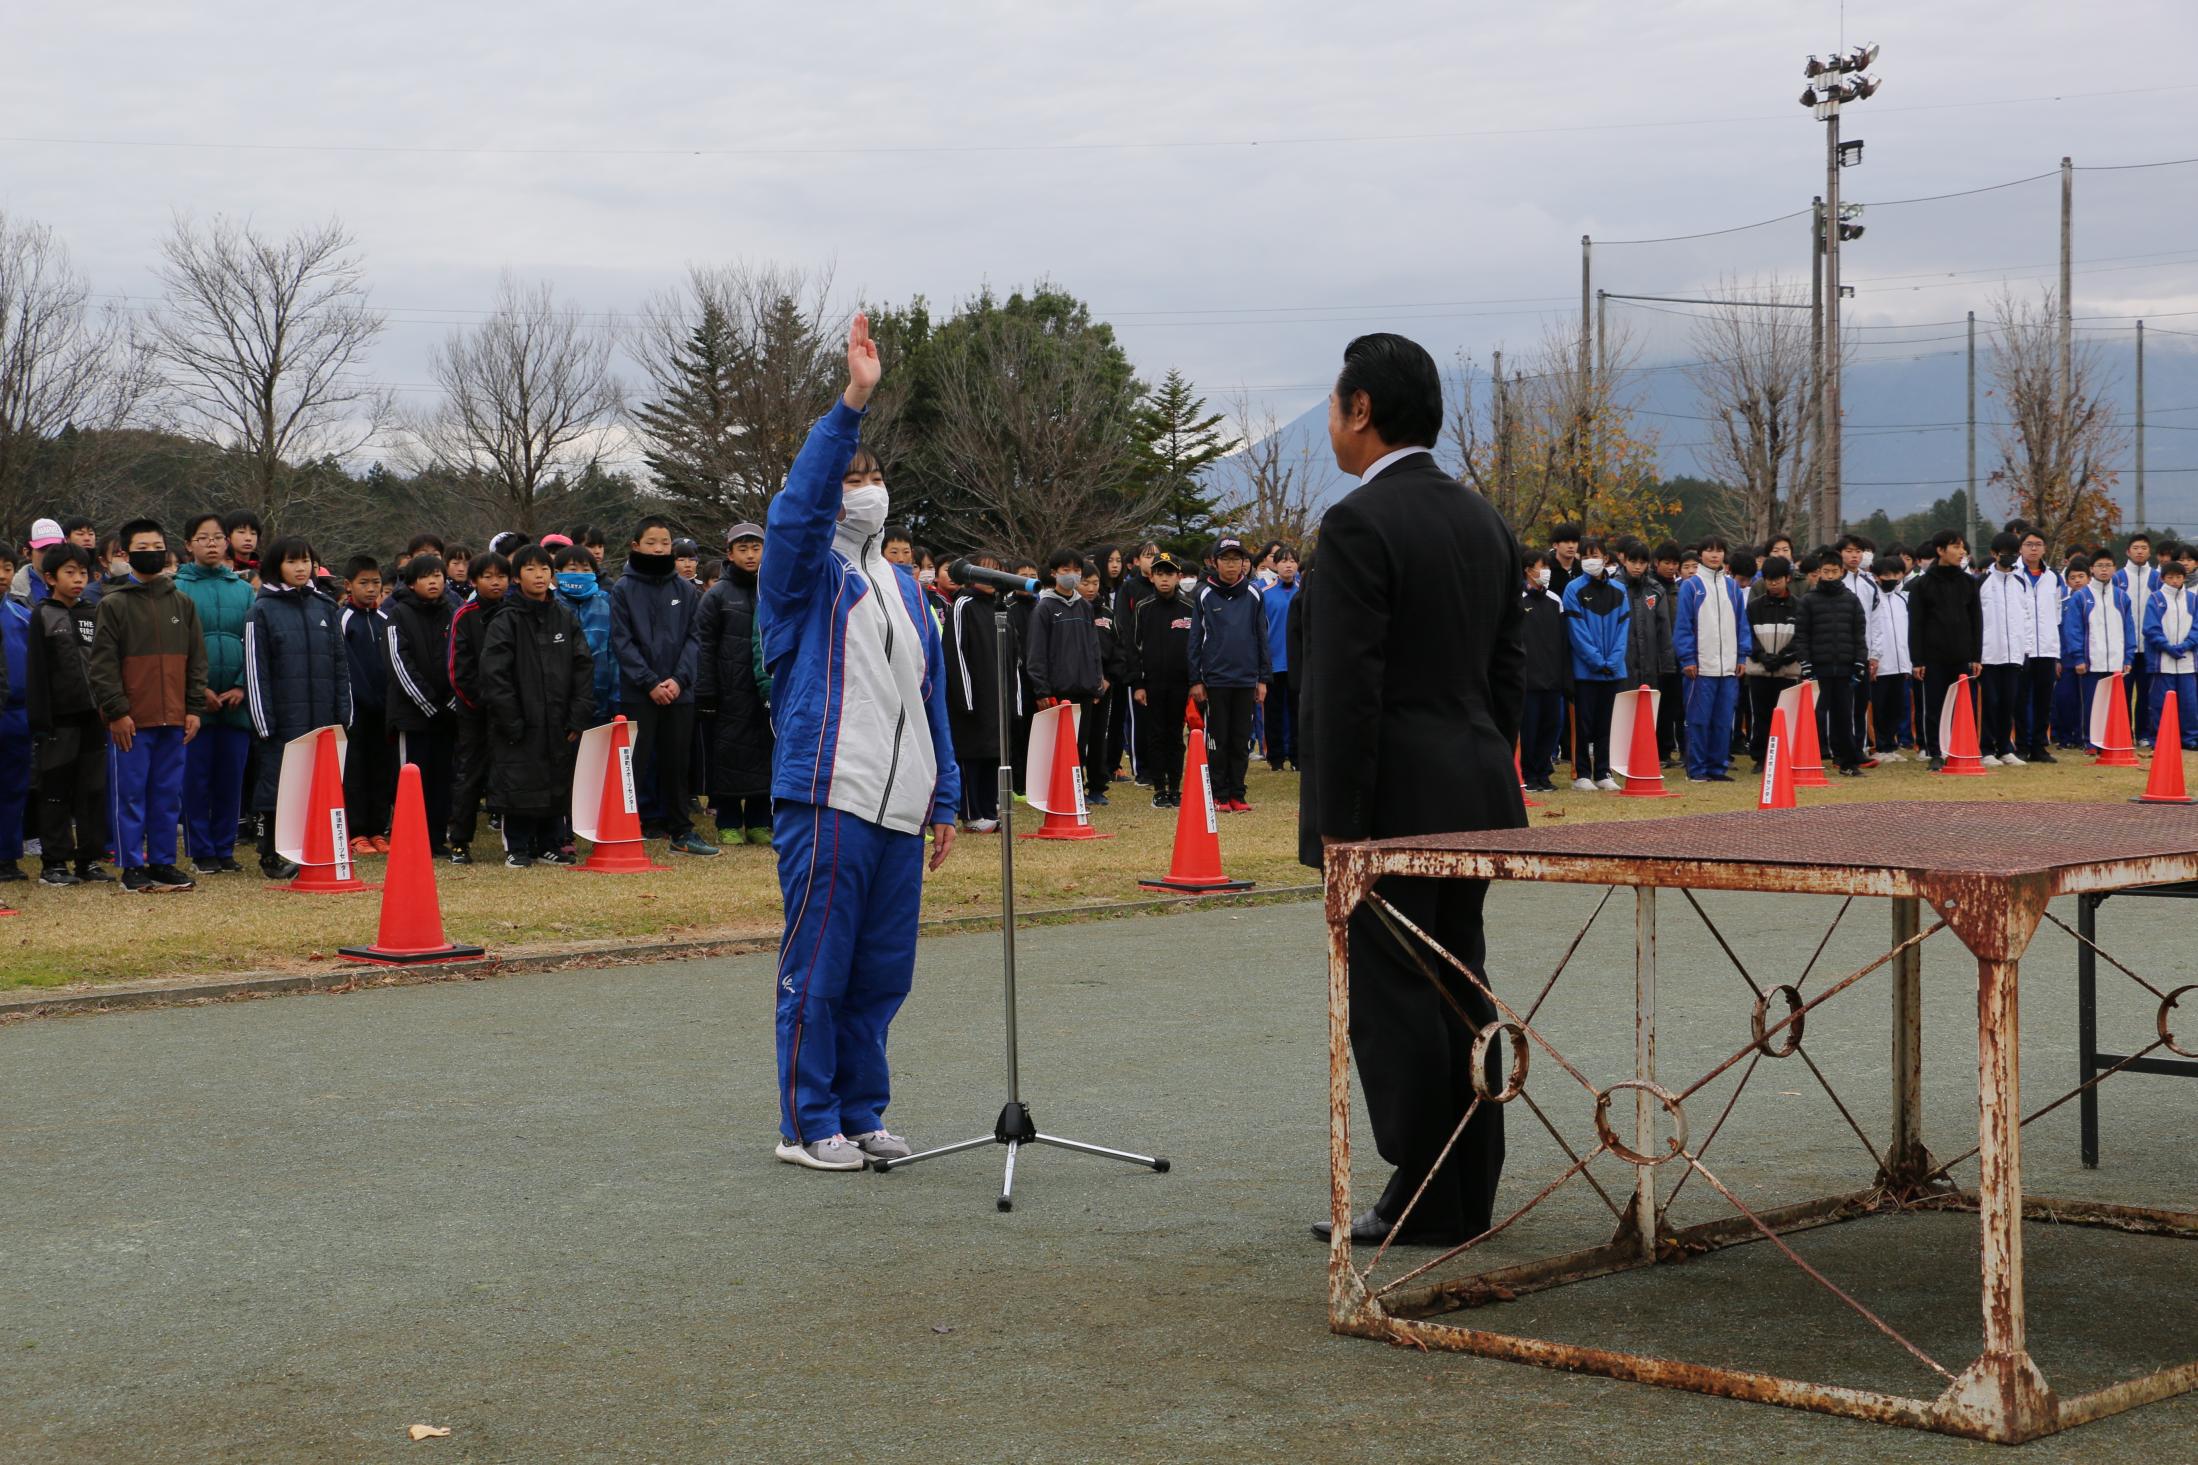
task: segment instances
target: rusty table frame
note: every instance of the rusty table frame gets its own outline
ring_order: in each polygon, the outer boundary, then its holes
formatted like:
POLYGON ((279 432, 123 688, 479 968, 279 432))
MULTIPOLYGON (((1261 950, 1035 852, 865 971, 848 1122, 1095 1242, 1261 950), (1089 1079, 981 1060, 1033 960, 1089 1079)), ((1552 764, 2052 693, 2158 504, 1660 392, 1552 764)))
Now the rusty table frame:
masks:
MULTIPOLYGON (((2041 923, 2056 925, 2159 998, 2159 1039, 2141 1051, 2198 1052, 2177 1042, 2169 1018, 2192 986, 2163 991, 2049 913, 2048 900, 2198 877, 2198 818, 2176 825, 2148 824, 2144 853, 2056 863, 2052 854, 2026 852, 2009 874, 1952 861, 1934 868, 1802 863, 1799 858, 1620 854, 1552 846, 1591 842, 1587 831, 1511 831, 1331 846, 1325 855, 1329 928, 1332 1227, 1328 1303, 1332 1331, 2014 1444, 2198 1388, 2198 1362, 2184 1363, 2077 1396, 2059 1397, 2032 1359, 2026 1344, 2022 1222, 2060 1222, 2198 1240, 2198 1213, 2023 1195, 2021 1128, 2129 1065, 2110 1067, 2027 1117, 2020 1110, 2018 961, 2041 923), (1410 1210, 1362 1268, 1351 1244, 1348 920, 1364 905, 1403 942, 1432 982, 1431 956, 1492 1000, 1500 1019, 1481 1030, 1446 991, 1445 999, 1477 1034, 1476 1059, 1502 1037, 1512 1050, 1509 1077, 1499 1089, 1475 1062, 1476 1097, 1449 1139, 1454 1146, 1479 1104, 1524 1101, 1573 1165, 1488 1231, 1379 1286, 1371 1278, 1410 1210), (1918 1397, 1790 1379, 1773 1374, 1520 1336, 1438 1320, 1441 1314, 1763 1239, 1944 1381, 1935 1397, 1918 1397), (1981 1225, 1982 1353, 1964 1369, 1948 1370, 1791 1251, 1783 1234, 1864 1216, 1913 1211, 1974 1211, 1981 1225), (1754 1211, 1701 1163, 1757 1062, 1801 1054, 1879 1166, 1868 1189, 1754 1211), (1531 1005, 1518 1009, 1374 890, 1385 876, 1548 881, 1610 886, 1531 1005), (1891 900, 1892 949, 1810 998, 1802 995, 1808 972, 1792 985, 1766 986, 1751 975, 1692 894, 1696 889, 1846 895, 1833 929, 1859 896, 1891 900), (1700 916, 1755 995, 1750 1039, 1702 1078, 1675 1092, 1658 1082, 1656 1013, 1658 891, 1676 890, 1700 916), (1598 1088, 1534 1026, 1534 1017, 1597 917, 1622 887, 1632 889, 1635 936, 1635 1063, 1631 1077, 1598 1088), (1976 1147, 1940 1164, 1924 1147, 1921 1102, 1921 942, 1940 929, 1951 930, 1977 961, 1979 1123, 1976 1147), (1892 1135, 1880 1153, 1801 1047, 1806 1014, 1875 972, 1889 968, 1892 993, 1892 1135), (1401 1290, 1443 1262, 1500 1232, 1579 1175, 1619 1220, 1615 1235, 1601 1246, 1401 1290), (1576 1150, 1526 1091, 1529 1058, 1551 1062, 1593 1096, 1597 1146, 1576 1150), (1683 1102, 1745 1059, 1750 1068, 1705 1139, 1692 1145, 1683 1102), (1732 1216, 1678 1229, 1666 1224, 1671 1197, 1697 1174, 1735 1210, 1732 1216), (1632 1167, 1631 1196, 1615 1202, 1587 1166, 1606 1151, 1632 1167), (1635 1103, 1630 1138, 1612 1123, 1612 1103, 1630 1093, 1635 1103), (1980 1163, 1974 1188, 1956 1186, 1948 1172, 1973 1157, 1980 1163), (1679 1178, 1660 1197, 1657 1173, 1668 1160, 1679 1178)), ((1831 807, 1763 815, 1713 815, 1633 824, 1635 833, 1752 819, 1788 821, 1786 850, 1808 849, 1808 821, 1848 813, 1831 807)), ((2070 805, 2049 806, 2064 829, 2070 805)))

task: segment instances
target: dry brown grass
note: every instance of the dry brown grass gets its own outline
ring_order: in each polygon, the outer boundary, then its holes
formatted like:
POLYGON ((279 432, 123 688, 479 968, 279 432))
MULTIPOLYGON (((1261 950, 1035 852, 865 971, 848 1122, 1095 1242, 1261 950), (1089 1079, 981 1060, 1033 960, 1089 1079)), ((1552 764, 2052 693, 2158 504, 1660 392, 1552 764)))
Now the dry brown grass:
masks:
MULTIPOLYGON (((33 883, 0 887, 21 914, 0 924, 0 989, 182 975, 325 967, 339 946, 369 943, 376 933, 380 895, 297 896, 270 886, 255 873, 204 879, 193 893, 125 898, 112 886, 53 889, 33 883)), ((497 865, 437 869, 444 921, 450 937, 503 953, 625 938, 656 940, 773 935, 780 919, 774 861, 767 848, 731 846, 716 860, 667 855, 651 847, 671 869, 646 875, 598 876, 545 867, 516 872, 497 865)), ((1024 841, 1017 850, 1018 900, 1025 911, 1145 899, 1135 880, 1166 872, 1175 815, 1149 808, 1149 794, 1121 782, 1093 823, 1114 839, 1074 844, 1024 841)), ((2070 754, 2067 761, 1967 779, 1929 776, 1920 764, 1897 765, 1803 795, 1803 803, 1968 799, 2124 800, 2142 788, 2142 770, 2099 770, 2070 754)), ((1297 775, 1274 775, 1255 762, 1249 790, 1254 813, 1223 818, 1222 835, 1228 873, 1269 886, 1308 884, 1315 876, 1296 862, 1297 775)), ((1645 800, 1563 791, 1529 812, 1534 823, 1657 817, 1753 807, 1754 784, 1695 785, 1670 775, 1678 799, 1645 800)), ((998 905, 998 849, 994 839, 965 836, 944 870, 928 879, 923 906, 927 917, 982 916, 998 905)), ((379 879, 381 860, 360 861, 363 878, 379 879)), ((1035 827, 1037 817, 1019 808, 1024 829, 1035 827)))

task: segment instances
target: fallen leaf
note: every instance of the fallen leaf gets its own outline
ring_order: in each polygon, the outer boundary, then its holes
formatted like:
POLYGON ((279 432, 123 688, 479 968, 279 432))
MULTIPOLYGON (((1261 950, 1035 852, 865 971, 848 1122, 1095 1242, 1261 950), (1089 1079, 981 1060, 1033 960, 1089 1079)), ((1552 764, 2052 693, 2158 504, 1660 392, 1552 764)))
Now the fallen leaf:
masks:
POLYGON ((944 1335, 950 1334, 954 1331, 951 1326, 943 1325, 933 1325, 932 1330, 935 1334, 944 1335))
POLYGON ((423 1424, 414 1424, 408 1428, 408 1438, 414 1442, 432 1438, 440 1438, 449 1437, 452 1432, 450 1428, 423 1424))

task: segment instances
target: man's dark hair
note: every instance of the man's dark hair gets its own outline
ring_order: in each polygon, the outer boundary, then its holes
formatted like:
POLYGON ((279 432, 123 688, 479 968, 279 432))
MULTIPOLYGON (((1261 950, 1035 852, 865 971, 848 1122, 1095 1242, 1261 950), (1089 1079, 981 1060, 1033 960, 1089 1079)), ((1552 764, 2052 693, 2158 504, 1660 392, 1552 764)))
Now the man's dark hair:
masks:
POLYGON ((302 535, 282 535, 266 546, 261 553, 261 563, 264 570, 271 571, 273 580, 280 581, 281 566, 290 559, 304 559, 311 563, 317 563, 317 557, 310 542, 302 535))
POLYGON ((2013 530, 2005 530, 1995 536, 1991 542, 1991 552, 1996 556, 2004 553, 2019 552, 2021 537, 2013 530))
POLYGON ((2127 543, 2132 544, 2142 541, 2149 546, 2153 543, 2151 536, 2143 531, 2138 531, 2130 536, 2127 543))
POLYGON ((343 578, 346 582, 354 580, 364 573, 372 572, 379 577, 381 568, 377 559, 371 555, 355 554, 344 563, 343 578))
POLYGON ((1840 535, 1833 548, 1836 553, 1843 553, 1850 548, 1857 549, 1872 548, 1862 536, 1851 533, 1840 535))
POLYGON ((1774 554, 1765 558, 1759 567, 1762 578, 1766 580, 1790 579, 1795 567, 1786 557, 1774 554))
POLYGON ((1576 543, 1583 538, 1583 527, 1576 522, 1566 521, 1558 524, 1551 532, 1549 537, 1551 546, 1568 541, 1576 543))
POLYGON ((539 563, 554 567, 551 552, 537 543, 531 543, 516 550, 510 557, 504 569, 508 577, 515 577, 517 571, 527 565, 539 563))
POLYGON ((136 536, 143 533, 152 533, 160 535, 165 545, 166 532, 158 520, 147 517, 141 517, 125 522, 116 533, 119 543, 124 552, 128 552, 129 545, 136 536))
POLYGON ((2109 547, 2102 545, 2085 552, 2084 558, 2087 570, 2089 566, 2102 559, 2106 560, 2111 564, 2115 559, 2115 555, 2109 547))
POLYGON ((2019 516, 2008 521, 2004 527, 2005 532, 2013 534, 2017 537, 2019 543, 2021 537, 2033 531, 2032 527, 2026 518, 2019 516))
POLYGON ((401 581, 409 587, 430 574, 446 574, 446 566, 438 554, 429 552, 415 554, 401 567, 398 573, 401 581))
POLYGON ((468 560, 469 564, 476 557, 475 552, 465 545, 451 545, 444 550, 444 555, 446 562, 453 562, 460 559, 468 560))
POLYGON ((1730 547, 1727 541, 1720 536, 1712 535, 1703 538, 1696 548, 1696 553, 1713 549, 1729 553, 1730 547))
POLYGON ((667 518, 657 515, 646 515, 638 520, 630 537, 630 543, 637 543, 652 528, 664 528, 669 534, 672 530, 672 525, 667 518))
POLYGON ((1602 539, 1598 536, 1583 536, 1579 543, 1579 550, 1582 557, 1592 554, 1601 554, 1604 547, 1602 539))
POLYGON ((1551 557, 1544 551, 1536 549, 1530 549, 1523 552, 1522 563, 1525 568, 1530 570, 1536 566, 1548 564, 1551 557))
POLYGON ((61 566, 70 563, 80 564, 89 579, 96 578, 95 561, 92 552, 65 540, 61 543, 47 547, 40 558, 39 567, 42 577, 50 584, 61 566))
POLYGON ((1948 545, 1958 543, 1966 544, 1966 537, 1962 530, 1948 528, 1940 530, 1933 534, 1926 543, 1934 558, 1948 545))
POLYGON ((518 555, 526 548, 539 548, 529 544, 509 557, 491 551, 472 558, 469 563, 469 577, 477 577, 484 573, 504 575, 507 579, 511 577, 518 562, 518 555))
POLYGON ((1335 387, 1336 400, 1347 411, 1355 394, 1366 394, 1370 425, 1381 440, 1394 446, 1434 447, 1439 437, 1443 421, 1440 373, 1434 360, 1423 347, 1405 337, 1389 333, 1374 333, 1355 338, 1347 347, 1335 387))
POLYGON ((1766 550, 1770 545, 1783 541, 1791 547, 1793 541, 1792 534, 1788 531, 1779 530, 1770 532, 1765 541, 1766 550))
POLYGON ((199 530, 206 522, 211 521, 221 530, 225 538, 229 531, 223 514, 208 510, 203 510, 189 514, 183 522, 182 533, 187 542, 196 537, 199 530))
POLYGON ((430 551, 437 558, 440 565, 445 543, 440 536, 430 532, 423 532, 414 535, 408 542, 405 553, 408 557, 430 551))
POLYGON ((94 523, 89 517, 82 515, 71 515, 60 520, 60 528, 64 538, 81 530, 95 528, 94 523))
POLYGON ((906 525, 894 521, 883 526, 880 538, 880 548, 887 544, 906 541, 914 549, 913 537, 906 525))
POLYGON ((256 534, 264 534, 264 526, 259 516, 253 511, 246 509, 233 510, 222 518, 224 534, 233 534, 238 528, 250 528, 256 534))
POLYGON ((578 545, 577 540, 574 545, 562 546, 555 550, 551 560, 553 571, 561 571, 571 566, 580 566, 592 574, 596 567, 594 557, 578 545))
POLYGON ((2159 567, 2160 573, 2164 576, 2170 574, 2181 575, 2185 573, 2184 567, 2179 559, 2168 559, 2163 561, 2159 567))
POLYGON ((1667 540, 1659 543, 1652 554, 1656 561, 1671 561, 1676 562, 1684 558, 1681 548, 1676 541, 1667 540))
POLYGON ((2027 528, 2019 534, 2019 542, 2025 542, 2030 538, 2039 538, 2042 545, 2045 541, 2045 537, 2036 528, 2027 528))
POLYGON ((1748 580, 1754 578, 1757 570, 1757 561, 1751 553, 1744 550, 1730 556, 1728 560, 1728 571, 1736 580, 1748 580))
POLYGON ((1063 568, 1080 570, 1084 559, 1078 551, 1066 548, 1057 548, 1049 554, 1044 567, 1047 573, 1051 574, 1063 568))
POLYGON ((2086 551, 2077 551, 2069 556, 2064 567, 2064 575, 2081 570, 2088 578, 2095 557, 2086 551))

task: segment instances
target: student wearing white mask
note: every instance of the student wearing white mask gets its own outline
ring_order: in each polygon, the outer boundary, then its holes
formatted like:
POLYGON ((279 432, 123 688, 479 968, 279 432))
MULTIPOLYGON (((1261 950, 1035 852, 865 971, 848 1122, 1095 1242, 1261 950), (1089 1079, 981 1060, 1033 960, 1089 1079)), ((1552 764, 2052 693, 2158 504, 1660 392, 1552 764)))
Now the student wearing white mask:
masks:
POLYGON ((866 315, 856 315, 847 341, 848 384, 841 398, 812 429, 767 517, 767 547, 758 576, 758 623, 774 711, 773 833, 786 922, 777 977, 777 1038, 782 1160, 817 1170, 853 1170, 912 1150, 882 1122, 890 1094, 886 1029, 912 987, 927 825, 935 842, 928 867, 942 864, 954 843, 961 782, 949 732, 940 637, 912 572, 888 562, 880 545, 890 502, 881 463, 857 441, 862 417, 882 371, 866 315))

